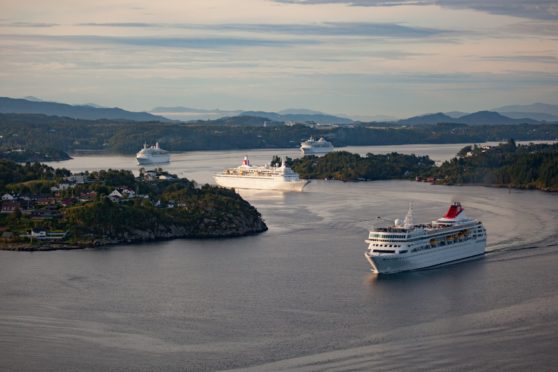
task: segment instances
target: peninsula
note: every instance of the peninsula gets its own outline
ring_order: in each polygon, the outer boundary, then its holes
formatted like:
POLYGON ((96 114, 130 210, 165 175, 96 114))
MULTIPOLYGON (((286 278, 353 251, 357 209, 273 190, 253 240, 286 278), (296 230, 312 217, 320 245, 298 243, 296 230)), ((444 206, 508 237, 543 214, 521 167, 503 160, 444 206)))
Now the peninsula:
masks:
POLYGON ((232 190, 208 185, 199 186, 195 182, 160 171, 142 171, 137 178, 130 171, 112 170, 78 174, 73 174, 63 169, 55 169, 38 163, 21 165, 10 161, 0 160, 0 192, 2 196, 2 204, 0 216, 0 250, 40 250, 73 249, 131 242, 143 242, 179 238, 223 238, 244 236, 263 232, 268 229, 259 212, 232 190))

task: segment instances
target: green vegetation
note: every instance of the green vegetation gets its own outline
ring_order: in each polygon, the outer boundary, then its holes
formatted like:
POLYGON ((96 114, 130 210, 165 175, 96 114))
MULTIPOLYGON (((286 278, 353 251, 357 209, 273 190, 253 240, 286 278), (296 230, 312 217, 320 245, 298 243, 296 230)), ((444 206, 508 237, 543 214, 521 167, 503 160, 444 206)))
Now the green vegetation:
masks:
POLYGON ((475 146, 467 146, 459 152, 458 156, 449 161, 445 162, 439 167, 434 169, 432 173, 443 184, 475 184, 547 190, 552 191, 558 191, 558 144, 550 145, 537 145, 519 146, 511 140, 496 147, 486 148, 475 146))
POLYGON ((72 158, 65 152, 60 150, 49 148, 43 148, 39 151, 24 150, 20 148, 16 149, 11 149, 0 151, 0 159, 5 159, 14 161, 19 162, 38 162, 57 161, 68 160, 72 158))
MULTIPOLYGON (((365 123, 325 128, 313 128, 303 125, 286 126, 282 125, 264 125, 265 120, 261 118, 239 117, 188 123, 166 122, 134 122, 114 120, 81 120, 41 115, 17 114, 0 114, 0 152, 25 154, 31 150, 43 153, 54 158, 53 151, 72 153, 82 151, 103 151, 113 153, 134 154, 144 142, 153 143, 158 140, 164 148, 171 151, 217 150, 260 148, 293 148, 312 135, 325 137, 337 147, 353 145, 388 145, 418 143, 474 143, 503 140, 511 137, 520 140, 546 140, 558 138, 558 125, 548 124, 538 124, 470 126, 462 124, 446 124, 405 126, 394 124, 365 123)), ((17 161, 26 160, 18 157, 17 161)))
POLYGON ((460 151, 456 157, 438 167, 427 156, 419 157, 394 153, 385 155, 368 154, 364 157, 346 152, 332 152, 323 157, 307 156, 300 159, 288 160, 288 164, 303 178, 318 179, 332 179, 344 181, 402 179, 422 179, 441 184, 456 185, 470 184, 491 186, 536 189, 551 191, 558 191, 558 144, 533 144, 520 146, 511 140, 496 147, 480 146, 467 146, 460 151))
POLYGON ((234 237, 262 232, 268 230, 258 211, 232 190, 206 185, 199 187, 195 182, 160 171, 144 172, 136 179, 130 171, 120 170, 104 170, 88 174, 72 175, 66 170, 55 170, 45 165, 35 164, 20 165, 6 160, 0 160, 0 194, 4 195, 0 217, 0 248, 33 250, 38 249, 66 249, 134 241, 147 241, 160 239, 181 238, 234 237))
POLYGON ((434 162, 426 156, 405 155, 396 153, 381 155, 368 154, 364 157, 344 151, 336 151, 328 154, 323 157, 309 156, 291 161, 289 165, 303 178, 331 179, 347 181, 366 180, 379 180, 409 178, 413 178, 431 170, 434 162))
POLYGON ((70 172, 65 169, 55 169, 39 163, 27 163, 23 166, 12 161, 0 159, 0 192, 5 192, 7 185, 20 183, 35 180, 58 180, 65 176, 69 176, 70 172))

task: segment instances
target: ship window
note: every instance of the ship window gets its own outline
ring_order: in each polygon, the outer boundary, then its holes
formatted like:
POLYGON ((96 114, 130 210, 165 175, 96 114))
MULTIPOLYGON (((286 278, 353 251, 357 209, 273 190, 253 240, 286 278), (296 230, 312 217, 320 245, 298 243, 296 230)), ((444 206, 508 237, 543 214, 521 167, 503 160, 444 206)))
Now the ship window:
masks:
POLYGON ((402 254, 407 253, 407 250, 403 250, 398 253, 402 254))
POLYGON ((396 251, 392 250, 374 250, 374 252, 379 253, 393 253, 396 251))

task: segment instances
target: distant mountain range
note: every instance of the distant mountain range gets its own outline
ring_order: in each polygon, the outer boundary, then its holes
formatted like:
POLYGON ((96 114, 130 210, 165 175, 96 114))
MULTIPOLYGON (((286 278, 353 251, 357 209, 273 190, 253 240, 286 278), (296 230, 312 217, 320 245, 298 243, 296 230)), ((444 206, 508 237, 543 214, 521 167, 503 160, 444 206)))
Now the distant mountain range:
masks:
POLYGON ((511 105, 499 107, 492 110, 498 112, 502 113, 513 112, 541 113, 552 114, 550 115, 558 116, 558 105, 547 104, 543 103, 535 103, 527 105, 511 105))
POLYGON ((447 114, 439 113, 416 116, 398 121, 399 124, 411 125, 424 124, 452 123, 474 125, 502 125, 525 124, 536 124, 541 122, 534 119, 524 117, 522 118, 512 118, 493 111, 480 111, 477 112, 457 117, 453 117, 447 114))
POLYGON ((225 117, 240 116, 243 110, 225 110, 215 109, 211 110, 194 108, 179 106, 174 106, 170 107, 157 107, 152 109, 149 113, 161 115, 165 117, 175 120, 187 121, 196 120, 213 120, 225 117))
MULTIPOLYGON (((406 119, 398 120, 392 117, 379 115, 373 116, 356 116, 351 118, 302 108, 292 108, 274 112, 214 109, 210 110, 179 106, 167 106, 157 107, 148 112, 132 112, 117 108, 108 108, 91 103, 76 105, 44 101, 34 96, 29 96, 22 99, 0 97, 0 113, 11 113, 40 114, 90 120, 107 119, 138 121, 169 121, 169 119, 191 122, 198 120, 214 120, 224 118, 243 117, 262 118, 270 124, 293 122, 312 122, 322 124, 349 124, 357 120, 365 122, 392 122, 407 125, 434 124, 443 123, 458 123, 472 125, 482 125, 501 124, 508 125, 524 123, 536 124, 541 122, 558 123, 558 105, 539 103, 527 105, 514 105, 504 106, 490 110, 467 113, 459 111, 442 112, 415 116, 406 119)), ((258 120, 250 120, 251 126, 258 120)))
POLYGON ((166 117, 178 120, 202 120, 217 119, 225 117, 238 116, 247 116, 264 118, 276 122, 314 122, 324 124, 348 124, 354 122, 351 119, 327 114, 321 112, 305 109, 288 109, 277 112, 253 111, 231 110, 222 110, 218 109, 210 110, 178 106, 172 107, 156 107, 149 112, 163 115, 166 117))
POLYGON ((541 103, 535 103, 528 105, 511 105, 499 107, 492 110, 500 113, 512 118, 521 118, 525 117, 537 120, 543 121, 554 122, 558 122, 558 105, 554 105, 541 103))
POLYGON ((96 107, 89 105, 71 105, 67 104, 43 101, 35 97, 26 97, 33 99, 17 99, 5 97, 0 97, 0 113, 42 114, 46 115, 67 117, 77 119, 95 120, 100 119, 108 119, 138 121, 142 122, 149 121, 168 121, 170 120, 162 116, 153 115, 145 112, 132 112, 117 108, 110 108, 96 107))
POLYGON ((368 116, 354 116, 348 117, 328 114, 317 111, 305 109, 288 109, 276 112, 231 110, 222 110, 218 109, 210 110, 192 108, 179 106, 175 107, 157 107, 150 111, 177 120, 213 120, 225 117, 241 116, 260 117, 276 122, 312 122, 324 124, 349 124, 355 121, 368 122, 394 122, 407 125, 447 123, 460 123, 472 125, 509 124, 548 122, 553 123, 558 121, 558 105, 542 104, 538 103, 530 105, 524 105, 506 106, 491 110, 469 113, 458 111, 420 115, 400 120, 394 117, 382 115, 368 116))
POLYGON ((349 124, 354 122, 350 119, 336 116, 317 112, 305 113, 280 113, 257 111, 245 111, 240 115, 247 116, 263 117, 273 121, 292 122, 313 122, 323 124, 349 124))

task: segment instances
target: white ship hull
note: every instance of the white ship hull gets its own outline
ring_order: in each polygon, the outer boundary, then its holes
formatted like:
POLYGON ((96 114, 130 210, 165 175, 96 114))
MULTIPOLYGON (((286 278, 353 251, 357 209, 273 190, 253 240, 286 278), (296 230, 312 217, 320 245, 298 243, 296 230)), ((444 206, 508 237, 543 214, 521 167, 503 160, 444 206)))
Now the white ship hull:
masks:
POLYGON ((383 255, 374 256, 366 252, 365 256, 371 265, 373 273, 384 274, 388 274, 420 269, 439 265, 461 260, 472 257, 482 255, 485 253, 486 240, 482 239, 478 240, 469 240, 462 242, 457 242, 450 245, 440 246, 402 255, 383 255))
POLYGON ((333 151, 333 147, 315 148, 317 147, 310 148, 306 148, 302 147, 301 150, 304 156, 305 155, 324 155, 332 151, 333 151))
POLYGON ((162 154, 160 155, 138 156, 137 155, 137 160, 138 164, 143 165, 149 165, 156 164, 169 163, 170 161, 170 154, 162 154))
POLYGON ((303 180, 289 181, 280 176, 274 177, 241 176, 231 175, 215 175, 214 178, 216 183, 220 186, 229 188, 242 189, 276 190, 283 191, 295 191, 300 192, 309 181, 303 180))

